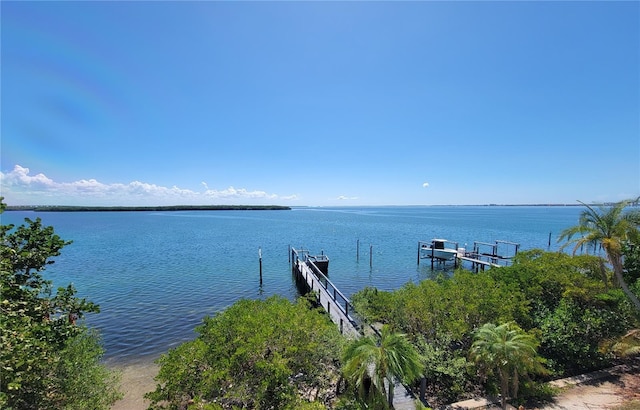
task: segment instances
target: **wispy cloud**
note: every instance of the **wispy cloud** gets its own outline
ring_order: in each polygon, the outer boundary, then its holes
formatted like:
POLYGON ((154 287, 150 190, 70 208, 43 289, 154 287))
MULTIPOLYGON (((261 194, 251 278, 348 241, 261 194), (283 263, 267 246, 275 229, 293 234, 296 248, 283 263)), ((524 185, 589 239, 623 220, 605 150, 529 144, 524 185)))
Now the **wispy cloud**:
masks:
POLYGON ((196 191, 180 188, 176 186, 169 187, 137 181, 130 182, 125 184, 121 183, 105 184, 94 179, 82 180, 70 182, 57 182, 41 173, 31 176, 29 168, 16 165, 13 170, 7 173, 0 172, 0 184, 5 202, 12 205, 39 204, 51 204, 108 205, 149 205, 180 204, 209 204, 214 202, 222 204, 232 203, 241 204, 275 203, 285 201, 293 201, 299 198, 295 195, 280 196, 276 194, 258 190, 251 191, 243 188, 235 188, 231 186, 225 189, 212 189, 203 181, 204 191, 196 191))
POLYGON ((348 200, 356 200, 359 198, 355 196, 351 197, 346 196, 342 195, 340 197, 339 195, 336 199, 341 201, 348 200))
POLYGON ((423 188, 425 188, 429 187, 429 183, 428 182, 424 182, 422 185, 423 188))

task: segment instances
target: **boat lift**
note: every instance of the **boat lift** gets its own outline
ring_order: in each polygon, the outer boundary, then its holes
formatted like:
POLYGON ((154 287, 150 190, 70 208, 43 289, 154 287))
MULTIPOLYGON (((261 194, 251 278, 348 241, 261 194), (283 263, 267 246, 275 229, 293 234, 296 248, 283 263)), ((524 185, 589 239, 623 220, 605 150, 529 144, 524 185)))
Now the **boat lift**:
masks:
MULTIPOLYGON (((471 251, 458 247, 458 243, 450 241, 444 241, 449 244, 453 244, 456 251, 457 249, 457 256, 453 259, 455 268, 458 266, 458 260, 472 262, 472 270, 477 271, 486 267, 497 267, 508 266, 519 250, 520 244, 501 240, 497 240, 492 243, 475 241, 471 251)), ((431 259, 431 266, 434 267, 434 261, 441 263, 445 263, 448 259, 438 258, 434 252, 435 249, 434 242, 418 241, 418 266, 421 258, 427 258, 431 259)))

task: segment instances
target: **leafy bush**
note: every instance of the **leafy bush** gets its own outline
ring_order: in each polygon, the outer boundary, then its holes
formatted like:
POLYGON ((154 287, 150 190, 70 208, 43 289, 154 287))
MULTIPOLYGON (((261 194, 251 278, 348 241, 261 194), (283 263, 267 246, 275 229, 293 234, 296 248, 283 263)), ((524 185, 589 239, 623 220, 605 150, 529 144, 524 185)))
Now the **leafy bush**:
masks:
POLYGON ((159 358, 160 369, 156 380, 160 382, 156 390, 146 395, 152 402, 152 408, 178 409, 193 401, 221 408, 252 408, 257 409, 315 407, 308 402, 330 403, 335 397, 335 389, 339 376, 339 368, 334 361, 340 354, 341 337, 335 325, 323 313, 311 308, 307 299, 300 299, 294 304, 281 297, 274 296, 265 300, 241 300, 222 312, 212 317, 205 318, 204 323, 196 329, 199 335, 195 340, 183 344, 159 358))
MULTIPOLYGON (((72 285, 59 289, 53 294, 51 281, 44 279, 41 273, 47 265, 54 263, 52 258, 59 255, 62 248, 71 243, 63 240, 54 233, 53 227, 45 227, 39 218, 35 220, 25 219, 26 225, 15 227, 11 225, 0 225, 0 296, 0 362, 2 366, 2 382, 0 386, 0 407, 19 409, 57 409, 61 408, 78 409, 82 408, 105 409, 120 396, 117 390, 117 378, 100 363, 103 351, 96 333, 77 323, 87 312, 98 312, 98 306, 75 296, 76 292, 72 285)), ((0 211, 5 209, 0 198, 0 211)))
POLYGON ((425 365, 424 373, 427 383, 427 391, 429 396, 434 396, 438 397, 440 402, 445 403, 449 403, 454 401, 466 393, 473 392, 473 378, 474 374, 471 371, 471 366, 466 357, 466 352, 459 349, 452 348, 455 344, 447 335, 444 335, 429 342, 424 339, 417 343, 417 347, 423 358, 425 365))
MULTIPOLYGON (((638 326, 633 307, 620 290, 612 287, 612 272, 606 270, 602 258, 586 255, 573 257, 565 254, 534 250, 518 253, 512 266, 493 269, 475 274, 464 270, 457 270, 451 278, 441 277, 416 284, 410 283, 393 292, 381 292, 369 287, 351 298, 359 303, 355 307, 370 319, 380 320, 408 334, 427 358, 425 372, 429 389, 439 395, 442 401, 452 401, 480 386, 478 381, 472 386, 472 376, 467 374, 466 356, 471 345, 473 332, 485 323, 503 323, 514 320, 526 332, 534 332, 541 343, 539 352, 548 362, 548 366, 559 376, 597 368, 607 364, 609 356, 600 350, 600 345, 605 341, 614 339, 630 329, 638 326)), ((522 392, 543 395, 533 379, 522 392)), ((640 288, 637 281, 633 288, 637 292, 640 288)))
POLYGON ((571 375, 600 368, 606 365, 611 356, 600 349, 600 345, 607 340, 623 334, 632 326, 632 316, 633 310, 621 291, 616 290, 604 295, 599 299, 601 303, 583 304, 570 299, 563 299, 558 307, 540 319, 539 327, 542 333, 542 341, 540 352, 543 356, 549 359, 549 364, 557 374, 571 375))
POLYGON ((395 306, 394 295, 392 292, 382 291, 372 287, 366 287, 351 297, 351 301, 357 312, 363 316, 369 322, 379 322, 386 323, 391 319, 389 314, 395 306))

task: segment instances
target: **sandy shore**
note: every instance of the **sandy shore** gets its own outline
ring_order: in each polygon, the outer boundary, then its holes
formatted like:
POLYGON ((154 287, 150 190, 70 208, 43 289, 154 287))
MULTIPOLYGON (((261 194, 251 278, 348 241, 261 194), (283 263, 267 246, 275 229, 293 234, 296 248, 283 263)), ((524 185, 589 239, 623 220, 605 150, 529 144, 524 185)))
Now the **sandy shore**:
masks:
POLYGON ((157 383, 152 379, 157 375, 159 367, 153 362, 147 363, 140 363, 124 365, 110 365, 110 367, 122 372, 121 386, 121 390, 124 394, 123 398, 115 403, 111 408, 113 410, 144 410, 149 406, 149 401, 143 398, 144 394, 155 389, 157 383))

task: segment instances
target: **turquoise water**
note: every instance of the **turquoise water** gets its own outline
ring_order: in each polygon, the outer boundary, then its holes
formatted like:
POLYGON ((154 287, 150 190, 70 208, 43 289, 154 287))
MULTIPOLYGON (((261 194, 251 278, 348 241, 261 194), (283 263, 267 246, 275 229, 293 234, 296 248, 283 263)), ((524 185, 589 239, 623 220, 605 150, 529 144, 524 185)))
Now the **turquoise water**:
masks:
POLYGON ((2 215, 2 224, 21 223, 25 217, 40 217, 46 225, 52 225, 62 238, 73 241, 44 273, 57 287, 73 282, 80 295, 100 304, 102 313, 87 316, 87 323, 100 329, 106 350, 106 359, 113 362, 132 362, 149 360, 195 335, 193 331, 205 315, 210 315, 243 298, 261 298, 276 294, 293 299, 297 294, 287 259, 289 246, 308 249, 314 254, 324 251, 330 258, 329 277, 348 296, 368 285, 389 290, 428 278, 433 274, 429 263, 417 264, 417 243, 436 237, 452 240, 470 249, 475 241, 489 242, 503 240, 521 243, 521 249, 548 248, 549 233, 552 237, 550 250, 558 250, 556 239, 561 230, 577 224, 581 207, 500 207, 437 207, 300 208, 288 211, 240 211, 36 213, 12 211, 2 215), (260 247, 263 259, 263 282, 260 286, 258 251, 260 247), (359 240, 359 261, 356 252, 359 240))

